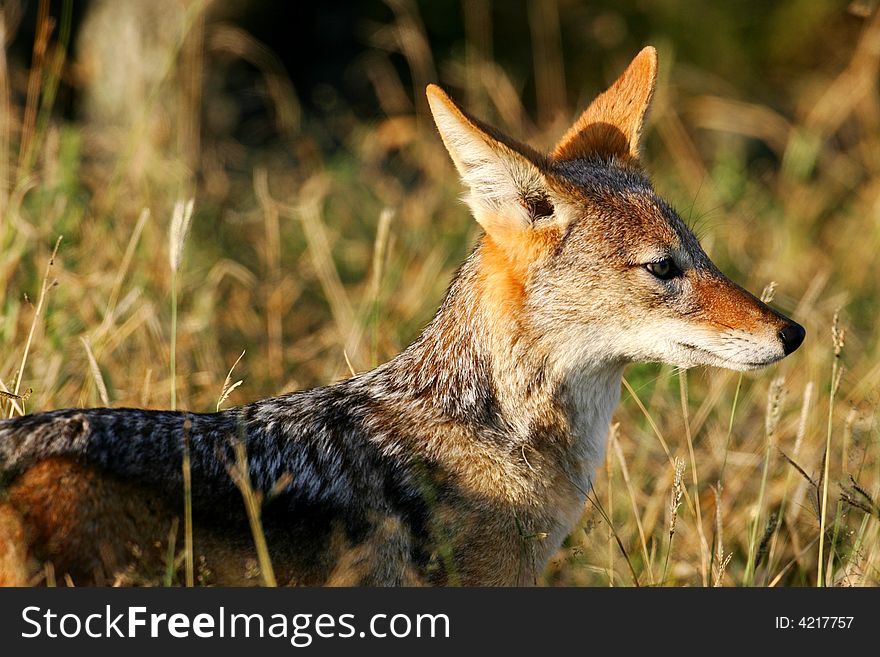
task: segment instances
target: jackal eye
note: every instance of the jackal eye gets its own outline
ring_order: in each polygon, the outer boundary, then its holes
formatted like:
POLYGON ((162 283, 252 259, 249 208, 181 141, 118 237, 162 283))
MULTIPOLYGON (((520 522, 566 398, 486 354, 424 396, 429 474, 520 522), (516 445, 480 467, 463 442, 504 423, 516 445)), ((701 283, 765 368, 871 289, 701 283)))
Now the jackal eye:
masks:
POLYGON ((683 273, 671 258, 664 258, 658 261, 645 264, 645 266, 653 275, 662 280, 668 280, 677 277, 683 273))

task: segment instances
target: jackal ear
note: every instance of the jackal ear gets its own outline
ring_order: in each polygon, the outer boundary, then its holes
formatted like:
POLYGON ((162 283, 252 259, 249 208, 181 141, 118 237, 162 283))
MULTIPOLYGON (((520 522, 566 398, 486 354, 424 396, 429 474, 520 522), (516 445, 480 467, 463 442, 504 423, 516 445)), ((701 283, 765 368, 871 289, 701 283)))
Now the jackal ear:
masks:
POLYGON ((562 161, 582 158, 594 155, 620 157, 626 159, 637 159, 640 134, 656 85, 658 63, 656 49, 648 45, 639 53, 613 85, 595 99, 572 126, 556 146, 552 154, 553 159, 562 161))
POLYGON ((480 224, 490 234, 499 229, 528 228, 538 217, 551 215, 554 209, 548 198, 546 180, 541 170, 541 164, 545 158, 527 146, 514 141, 493 128, 470 116, 454 103, 442 89, 432 83, 426 90, 428 101, 440 135, 463 181, 470 190, 465 199, 480 224))

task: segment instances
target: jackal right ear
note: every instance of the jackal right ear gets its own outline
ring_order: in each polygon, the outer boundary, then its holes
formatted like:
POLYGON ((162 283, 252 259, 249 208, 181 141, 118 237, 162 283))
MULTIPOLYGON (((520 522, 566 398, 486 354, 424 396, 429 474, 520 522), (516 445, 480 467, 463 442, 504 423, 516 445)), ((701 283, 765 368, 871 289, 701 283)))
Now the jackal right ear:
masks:
POLYGON ((656 48, 648 46, 638 53, 627 68, 614 84, 593 101, 555 147, 552 158, 562 161, 589 157, 595 155, 617 157, 626 160, 637 160, 640 134, 656 87, 658 65, 656 48))
POLYGON ((427 97, 440 135, 463 181, 470 189, 465 199, 478 221, 490 235, 498 230, 526 229, 539 217, 552 214, 553 210, 547 196, 547 185, 540 166, 544 158, 527 146, 518 143, 469 115, 456 105, 442 89, 432 84, 427 87, 427 97))

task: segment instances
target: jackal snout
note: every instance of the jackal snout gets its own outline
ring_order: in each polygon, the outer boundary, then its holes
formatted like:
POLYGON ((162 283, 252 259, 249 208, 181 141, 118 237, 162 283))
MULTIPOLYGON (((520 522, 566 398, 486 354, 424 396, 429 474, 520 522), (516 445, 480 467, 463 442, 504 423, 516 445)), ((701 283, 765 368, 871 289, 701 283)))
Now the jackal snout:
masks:
POLYGON ((738 370, 756 369, 774 363, 796 350, 804 340, 805 330, 801 325, 771 308, 765 303, 728 279, 716 269, 709 274, 695 277, 690 293, 694 297, 693 302, 699 309, 675 337, 676 343, 685 350, 691 361, 700 364, 712 364, 738 370))

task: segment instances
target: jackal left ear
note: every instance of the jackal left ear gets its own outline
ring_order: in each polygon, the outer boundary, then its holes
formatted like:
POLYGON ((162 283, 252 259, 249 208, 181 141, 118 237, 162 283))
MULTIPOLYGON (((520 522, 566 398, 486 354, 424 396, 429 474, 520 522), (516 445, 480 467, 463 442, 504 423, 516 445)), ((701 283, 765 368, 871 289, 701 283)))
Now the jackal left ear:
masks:
POLYGON ((626 159, 637 159, 640 134, 656 85, 658 63, 656 49, 648 45, 639 53, 613 85, 594 100, 557 144, 551 157, 560 161, 584 158, 593 155, 614 156, 626 159))
POLYGON ((547 196, 547 184, 539 165, 545 158, 527 146, 518 143, 469 115, 456 105, 442 89, 432 84, 427 87, 427 97, 440 135, 463 181, 470 189, 465 199, 478 221, 490 235, 499 230, 526 229, 539 217, 551 215, 554 210, 547 196))

